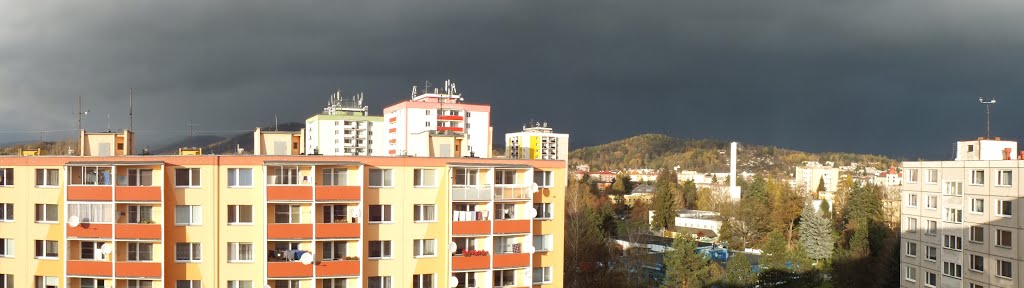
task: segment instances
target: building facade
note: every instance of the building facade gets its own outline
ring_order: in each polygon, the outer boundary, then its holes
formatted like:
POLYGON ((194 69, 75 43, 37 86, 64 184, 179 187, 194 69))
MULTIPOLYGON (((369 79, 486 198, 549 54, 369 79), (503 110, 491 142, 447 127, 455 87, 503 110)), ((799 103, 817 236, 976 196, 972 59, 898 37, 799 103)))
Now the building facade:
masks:
POLYGON ((305 153, 310 154, 341 156, 381 156, 386 155, 385 130, 384 116, 369 116, 368 107, 363 105, 363 94, 356 94, 350 99, 346 99, 341 95, 341 91, 332 94, 327 107, 320 114, 312 116, 305 121, 306 128, 305 153))
POLYGON ((491 158, 493 132, 490 121, 491 106, 484 104, 464 104, 462 95, 457 92, 453 83, 447 81, 444 89, 418 90, 414 86, 412 98, 385 108, 386 128, 387 150, 385 155, 400 156, 398 155, 428 157, 456 157, 471 156, 481 158, 491 158))
POLYGON ((524 126, 522 132, 507 133, 505 137, 506 145, 506 157, 512 159, 533 159, 556 160, 567 160, 569 152, 568 134, 554 133, 552 128, 547 127, 547 122, 543 123, 536 123, 531 127, 524 126))
POLYGON ((839 179, 839 169, 831 166, 822 165, 816 162, 809 162, 802 166, 795 167, 794 182, 795 186, 803 189, 804 193, 810 194, 815 192, 821 182, 824 182, 825 192, 832 192, 837 191, 839 179))

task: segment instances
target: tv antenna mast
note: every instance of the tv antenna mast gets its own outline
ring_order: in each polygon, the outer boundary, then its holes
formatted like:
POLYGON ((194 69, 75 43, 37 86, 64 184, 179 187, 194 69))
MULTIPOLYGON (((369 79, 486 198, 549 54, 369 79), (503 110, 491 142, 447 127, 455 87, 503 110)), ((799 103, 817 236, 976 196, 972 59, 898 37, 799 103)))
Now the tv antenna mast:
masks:
POLYGON ((199 124, 194 124, 190 119, 186 125, 189 129, 189 142, 191 142, 193 138, 193 127, 195 126, 199 126, 199 124))
POLYGON ((78 130, 82 130, 82 118, 83 116, 88 114, 89 112, 88 110, 84 111, 82 111, 82 97, 83 96, 79 95, 78 100, 78 109, 77 113, 78 119, 78 130))
POLYGON ((986 139, 990 139, 991 138, 990 121, 990 110, 992 105, 996 103, 996 99, 992 98, 990 100, 986 101, 982 97, 978 97, 979 103, 986 105, 986 139))
POLYGON ((129 95, 130 93, 129 104, 129 111, 130 125, 129 129, 130 131, 134 131, 133 126, 133 107, 134 89, 130 87, 129 95))

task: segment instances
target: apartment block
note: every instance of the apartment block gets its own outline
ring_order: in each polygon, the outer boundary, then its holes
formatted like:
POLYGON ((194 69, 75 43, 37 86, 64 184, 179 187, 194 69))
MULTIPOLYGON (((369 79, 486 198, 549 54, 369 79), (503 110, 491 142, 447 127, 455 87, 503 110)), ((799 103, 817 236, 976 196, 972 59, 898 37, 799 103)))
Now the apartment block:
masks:
POLYGON ((564 219, 562 209, 567 178, 565 161, 462 158, 298 155, 102 155, 90 152, 82 156, 0 156, 0 287, 146 287, 245 287, 300 288, 331 287, 563 287, 564 219))
POLYGON ((1021 204, 1022 194, 1019 176, 1024 169, 1024 161, 1017 153, 1017 142, 985 138, 958 142, 956 159, 952 161, 904 161, 901 197, 901 287, 1024 287, 1021 277, 1024 272, 1024 251, 1021 239, 1023 226, 1021 204))
POLYGON ((370 116, 368 106, 363 106, 363 94, 357 94, 349 99, 343 97, 340 90, 332 95, 328 104, 320 114, 309 117, 305 122, 305 153, 314 154, 340 156, 381 156, 386 155, 387 146, 385 142, 385 125, 383 116, 370 116))
POLYGON ((385 108, 384 114, 387 130, 387 155, 402 155, 424 157, 458 157, 469 156, 483 158, 491 157, 492 140, 493 130, 490 123, 490 106, 485 104, 472 104, 464 103, 464 98, 457 92, 454 84, 448 81, 443 89, 435 88, 431 90, 413 87, 412 98, 385 108))
POLYGON ((568 147, 568 134, 554 133, 552 128, 548 127, 546 122, 542 123, 531 123, 531 127, 524 126, 522 132, 507 133, 505 137, 506 145, 506 157, 512 159, 533 159, 556 160, 567 160, 569 152, 568 147))

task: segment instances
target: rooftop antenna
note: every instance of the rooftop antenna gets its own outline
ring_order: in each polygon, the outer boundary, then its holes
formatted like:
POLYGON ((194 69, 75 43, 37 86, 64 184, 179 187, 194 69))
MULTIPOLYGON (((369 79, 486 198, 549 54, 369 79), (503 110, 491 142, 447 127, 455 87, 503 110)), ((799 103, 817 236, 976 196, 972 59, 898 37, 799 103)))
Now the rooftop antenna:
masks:
POLYGON ((111 114, 107 113, 107 132, 112 132, 110 125, 110 115, 111 114))
POLYGON ((83 116, 88 114, 89 112, 88 110, 84 111, 82 111, 82 97, 83 96, 79 95, 78 100, 78 113, 77 111, 78 119, 78 130, 82 130, 82 118, 83 116))
POLYGON ((990 131, 990 109, 992 105, 996 103, 996 99, 992 98, 986 102, 982 97, 978 97, 979 103, 986 105, 986 139, 991 139, 990 131))
POLYGON ((193 127, 195 126, 199 126, 199 124, 194 124, 190 119, 186 125, 189 129, 189 142, 191 142, 193 137, 193 127))
POLYGON ((274 116, 275 116, 274 122, 275 126, 274 127, 275 131, 279 131, 278 119, 278 115, 276 112, 274 116))
POLYGON ((129 103, 130 105, 129 110, 130 126, 129 130, 132 131, 134 131, 133 126, 133 88, 130 88, 130 99, 129 103))

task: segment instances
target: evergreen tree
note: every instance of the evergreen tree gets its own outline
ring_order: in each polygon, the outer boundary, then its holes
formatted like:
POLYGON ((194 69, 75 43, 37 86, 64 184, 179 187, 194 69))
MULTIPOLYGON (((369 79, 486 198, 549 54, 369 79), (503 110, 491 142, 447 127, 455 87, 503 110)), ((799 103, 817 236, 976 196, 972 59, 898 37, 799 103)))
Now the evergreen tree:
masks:
POLYGON ((823 216, 824 214, 826 218, 831 219, 832 214, 832 210, 830 208, 829 202, 826 200, 822 200, 822 201, 819 206, 819 210, 820 210, 823 216))
POLYGON ((667 229, 673 225, 676 214, 676 207, 677 203, 676 196, 679 184, 675 180, 676 178, 675 173, 670 170, 666 169, 659 174, 655 187, 656 192, 652 204, 654 209, 651 225, 652 229, 667 229))
POLYGON ((826 190, 825 181, 824 183, 823 175, 819 180, 819 184, 816 190, 818 192, 825 192, 826 190))
POLYGON ((749 287, 756 283, 757 279, 757 274, 752 271, 752 267, 748 257, 743 254, 733 254, 726 263, 726 271, 724 279, 725 284, 731 287, 749 287))
POLYGON ((818 260, 830 258, 834 248, 833 229, 830 221, 814 210, 813 205, 806 205, 801 215, 801 222, 799 231, 801 247, 808 257, 815 260, 818 260))
POLYGON ((684 182, 682 186, 682 201, 686 209, 697 209, 698 188, 696 186, 694 180, 689 180, 684 182))
POLYGON ((700 254, 696 253, 696 243, 688 237, 681 237, 674 238, 672 246, 674 250, 665 252, 664 260, 666 267, 666 275, 661 285, 662 288, 700 288, 713 281, 710 277, 712 264, 700 254))
POLYGON ((787 244, 783 235, 777 231, 772 231, 767 235, 767 239, 763 249, 764 254, 761 260, 761 264, 769 269, 775 269, 782 270, 786 269, 786 262, 790 260, 791 253, 787 250, 787 244))
POLYGON ((624 173, 619 173, 614 180, 610 188, 609 194, 630 194, 635 186, 630 176, 624 173))

